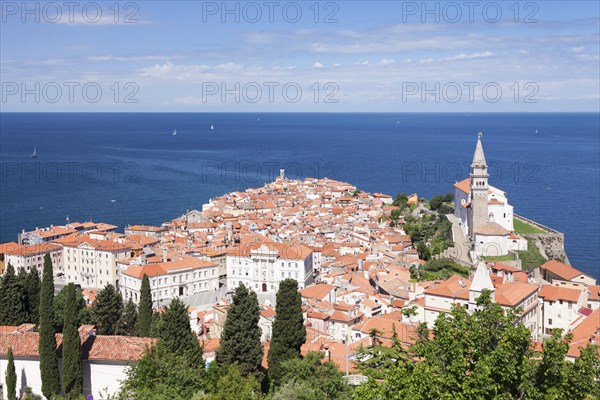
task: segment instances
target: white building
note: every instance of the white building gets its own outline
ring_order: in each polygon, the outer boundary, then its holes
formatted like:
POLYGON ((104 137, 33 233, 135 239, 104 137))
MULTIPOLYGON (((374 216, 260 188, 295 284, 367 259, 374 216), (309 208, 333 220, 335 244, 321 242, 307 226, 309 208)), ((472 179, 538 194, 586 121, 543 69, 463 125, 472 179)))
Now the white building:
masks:
POLYGON ((289 278, 295 279, 298 283, 298 288, 302 289, 313 283, 313 253, 312 249, 302 244, 265 242, 251 242, 234 249, 226 257, 227 275, 227 290, 233 290, 241 284, 257 292, 276 293, 282 280, 289 278))
POLYGON ((69 236, 55 241, 63 247, 62 266, 61 270, 65 274, 67 282, 72 282, 80 285, 84 288, 93 288, 100 289, 109 284, 116 285, 118 279, 116 266, 118 262, 130 256, 132 247, 132 243, 124 238, 120 238, 116 241, 108 240, 98 240, 87 235, 81 236, 69 236))
MULTIPOLYGON (((83 396, 92 395, 95 399, 100 399, 115 395, 120 389, 121 382, 127 378, 127 371, 132 362, 138 361, 148 347, 154 346, 157 339, 119 336, 109 336, 95 335, 92 326, 81 326, 80 333, 84 357, 83 362, 83 396)), ((34 324, 25 324, 20 326, 10 327, 4 327, 0 332, 0 383, 3 389, 2 398, 7 398, 6 379, 7 359, 8 349, 12 347, 17 379, 16 389, 18 398, 28 386, 34 394, 41 395, 41 381, 38 350, 39 334, 33 331, 34 324)), ((57 348, 61 343, 63 334, 57 334, 57 348)), ((59 372, 61 369, 61 358, 59 357, 59 372)))
POLYGON ((175 259, 159 263, 153 263, 142 265, 131 265, 126 269, 119 271, 119 287, 125 301, 131 298, 137 305, 140 298, 141 283, 144 275, 148 275, 154 307, 159 307, 168 303, 171 299, 190 296, 197 293, 219 290, 219 265, 190 256, 175 256, 175 259))
POLYGON ((572 329, 585 317, 578 312, 584 306, 587 288, 574 288, 549 285, 543 285, 539 293, 539 297, 543 300, 542 311, 542 326, 544 335, 551 335, 553 329, 562 329, 564 334, 572 329))
POLYGON ((6 264, 10 263, 18 274, 19 269, 23 269, 28 272, 35 268, 41 275, 43 269, 45 254, 49 252, 55 273, 59 271, 62 266, 62 259, 63 249, 60 245, 44 242, 43 243, 28 245, 21 245, 15 244, 5 246, 4 250, 4 261, 6 264))
MULTIPOLYGON (((484 290, 491 290, 492 300, 504 308, 515 310, 521 308, 518 321, 524 323, 536 338, 541 333, 540 316, 540 303, 538 299, 539 287, 525 282, 501 280, 494 285, 488 269, 484 262, 480 261, 472 281, 454 275, 445 281, 436 284, 425 290, 424 320, 431 328, 440 313, 449 313, 454 305, 467 308, 472 313, 477 309, 476 300, 484 290)), ((505 278, 513 275, 506 275, 505 278)))
POLYGON ((489 177, 488 168, 484 153, 480 134, 477 143, 471 167, 470 177, 454 184, 455 192, 455 205, 454 214, 458 219, 465 236, 469 238, 472 244, 472 249, 477 256, 496 256, 508 254, 508 250, 527 250, 527 241, 513 232, 513 207, 509 204, 505 192, 488 184, 489 177))

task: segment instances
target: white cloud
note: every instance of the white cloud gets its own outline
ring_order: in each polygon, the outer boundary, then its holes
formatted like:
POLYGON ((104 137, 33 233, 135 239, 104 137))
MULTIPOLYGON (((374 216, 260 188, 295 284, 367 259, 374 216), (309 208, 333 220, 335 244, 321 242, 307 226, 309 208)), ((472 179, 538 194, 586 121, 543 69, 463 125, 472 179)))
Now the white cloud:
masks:
POLYGON ((383 58, 379 63, 379 64, 384 66, 396 63, 397 62, 393 59, 387 59, 383 58))
POLYGON ((584 46, 580 46, 576 47, 573 47, 572 50, 574 52, 579 53, 583 51, 584 50, 584 46))
POLYGON ((322 68, 324 67, 323 64, 319 63, 321 62, 316 62, 311 66, 314 68, 322 68))
POLYGON ((132 56, 126 56, 104 55, 98 56, 89 56, 86 60, 93 61, 162 61, 180 59, 185 58, 180 55, 154 55, 132 56))
POLYGON ((461 53, 455 56, 447 57, 439 59, 439 61, 448 61, 469 60, 487 58, 491 57, 495 54, 489 51, 484 51, 486 52, 473 53, 471 54, 461 53))

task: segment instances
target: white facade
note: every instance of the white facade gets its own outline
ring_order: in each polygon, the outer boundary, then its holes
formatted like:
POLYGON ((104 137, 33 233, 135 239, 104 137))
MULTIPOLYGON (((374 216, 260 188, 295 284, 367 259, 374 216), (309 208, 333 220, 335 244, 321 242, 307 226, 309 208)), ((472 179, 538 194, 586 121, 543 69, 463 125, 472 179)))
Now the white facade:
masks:
POLYGON ((543 318, 542 323, 544 335, 551 335, 553 329, 562 329, 564 334, 574 328, 573 323, 583 317, 577 312, 584 306, 584 295, 585 289, 566 288, 562 287, 548 288, 544 287, 540 293, 540 297, 544 296, 542 308, 543 318), (550 296, 546 295, 546 289, 550 289, 553 292, 550 296))
POLYGON ((298 282, 298 288, 302 289, 313 283, 313 251, 303 245, 291 245, 276 243, 263 243, 241 254, 229 254, 226 259, 227 271, 227 290, 233 290, 241 284, 257 292, 266 292, 276 293, 282 280, 289 278, 294 279, 298 282))
POLYGON ((507 255, 509 247, 508 234, 504 235, 485 235, 475 233, 475 240, 474 244, 475 248, 475 253, 480 256, 496 256, 507 255))
POLYGON ((131 246, 125 243, 118 243, 107 241, 90 240, 71 244, 69 243, 63 243, 62 272, 65 274, 67 281, 80 285, 84 288, 90 288, 101 289, 110 284, 115 285, 118 278, 116 264, 120 261, 130 256, 131 246))
POLYGON ((5 261, 6 265, 11 264, 17 273, 21 268, 28 272, 35 269, 41 273, 43 271, 44 259, 45 254, 49 252, 53 267, 55 272, 62 267, 62 256, 63 250, 61 246, 47 243, 40 243, 42 244, 26 245, 15 245, 15 250, 7 249, 5 256, 5 261))
POLYGON ((119 287, 125 302, 131 298, 137 305, 140 298, 141 285, 144 274, 148 275, 154 307, 159 307, 169 303, 171 299, 190 296, 198 293, 219 290, 219 265, 190 257, 180 260, 142 266, 131 266, 125 270, 119 272, 119 287))
MULTIPOLYGON (((120 389, 121 382, 127 378, 127 371, 129 363, 118 361, 111 361, 83 360, 83 392, 85 397, 90 394, 96 399, 102 399, 107 398, 107 395, 115 395, 120 389)), ((40 370, 38 357, 15 357, 14 360, 17 379, 17 397, 27 387, 31 388, 32 392, 42 396, 40 370)), ((0 382, 3 388, 3 398, 7 398, 6 376, 7 358, 3 354, 0 358, 0 382)), ((59 371, 61 371, 61 359, 59 359, 59 371)))
MULTIPOLYGON (((489 185, 488 190, 488 222, 493 222, 497 223, 505 229, 511 232, 514 231, 513 220, 513 206, 509 204, 505 193, 499 189, 489 185)), ((470 178, 455 184, 455 207, 454 214, 460 221, 460 225, 467 238, 471 231, 469 226, 468 213, 468 205, 470 201, 470 178)))

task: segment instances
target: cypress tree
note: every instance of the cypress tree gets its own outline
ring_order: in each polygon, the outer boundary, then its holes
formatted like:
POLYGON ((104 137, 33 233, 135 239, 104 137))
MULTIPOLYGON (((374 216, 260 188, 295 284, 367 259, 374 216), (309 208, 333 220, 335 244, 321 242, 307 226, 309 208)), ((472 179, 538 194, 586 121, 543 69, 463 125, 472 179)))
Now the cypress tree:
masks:
MULTIPOLYGON (((54 302, 53 306, 54 310, 54 321, 55 331, 59 333, 63 332, 64 316, 67 294, 67 285, 58 292, 54 298, 54 302)), ((79 325, 92 323, 90 313, 87 307, 81 291, 76 289, 75 299, 77 320, 77 324, 79 325)))
POLYGON ((25 302, 25 291, 19 277, 15 275, 15 271, 12 265, 8 263, 6 270, 0 281, 0 325, 19 325, 27 321, 27 312, 25 302))
POLYGON ((36 324, 39 322, 39 309, 40 287, 41 283, 39 274, 37 269, 32 268, 28 274, 27 274, 25 286, 25 292, 29 317, 28 322, 36 324))
POLYGON ((15 367, 12 346, 8 350, 7 359, 8 357, 7 363, 6 376, 7 396, 8 400, 16 400, 16 383, 17 379, 15 367))
POLYGON ((138 313, 137 308, 135 304, 131 298, 130 298, 126 305, 121 319, 119 323, 119 330, 118 334, 121 334, 129 336, 135 336, 136 323, 138 318, 138 313))
POLYGON ((121 294, 117 291, 114 286, 109 284, 99 292, 93 306, 92 314, 96 324, 98 334, 103 335, 112 335, 116 334, 116 328, 118 323, 121 318, 123 311, 123 303, 121 294))
POLYGON ((255 374, 260 371, 263 353, 263 349, 260 340, 261 334, 261 330, 258 324, 260 316, 260 311, 257 298, 256 293, 250 291, 243 285, 239 285, 236 289, 224 326, 221 338, 221 346, 216 355, 216 360, 219 365, 229 366, 237 362, 243 375, 255 374))
POLYGON ((150 337, 152 333, 152 322, 153 318, 152 297, 148 275, 144 274, 141 286, 139 307, 138 314, 138 318, 136 326, 137 335, 140 337, 150 337))
POLYGON ((83 383, 82 358, 82 352, 78 328, 78 312, 76 300, 76 289, 73 283, 69 283, 66 287, 67 293, 64 311, 63 338, 62 345, 62 389, 68 399, 73 399, 82 395, 83 383))
POLYGON ((296 281, 292 279, 284 279, 280 284, 276 297, 276 314, 272 329, 273 335, 268 355, 269 375, 269 379, 273 384, 278 385, 282 374, 281 364, 285 361, 300 357, 300 349, 306 338, 306 330, 303 317, 301 296, 298 291, 298 285, 296 281))
POLYGON ((203 366, 202 357, 202 350, 196 336, 192 331, 190 327, 188 312, 184 303, 176 297, 168 306, 162 316, 159 331, 160 338, 166 352, 185 357, 191 366, 203 366))
POLYGON ((45 254, 43 276, 40 293, 39 310, 40 315, 39 326, 39 348, 40 366, 42 385, 42 392, 45 397, 49 398, 60 393, 60 382, 56 349, 56 341, 53 320, 53 309, 54 289, 52 263, 49 254, 45 254))

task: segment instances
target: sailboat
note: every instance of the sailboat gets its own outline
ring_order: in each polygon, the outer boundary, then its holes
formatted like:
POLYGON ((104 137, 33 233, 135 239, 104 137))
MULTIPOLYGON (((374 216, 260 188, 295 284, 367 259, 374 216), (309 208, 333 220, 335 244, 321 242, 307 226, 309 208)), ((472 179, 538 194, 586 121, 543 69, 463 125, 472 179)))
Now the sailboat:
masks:
POLYGON ((214 130, 214 126, 212 124, 210 129, 213 130, 214 130))
POLYGON ((172 136, 176 136, 177 134, 177 132, 175 128, 172 134, 172 136))
POLYGON ((38 158, 37 151, 37 147, 34 147, 34 150, 32 156, 31 154, 31 158, 38 158))

